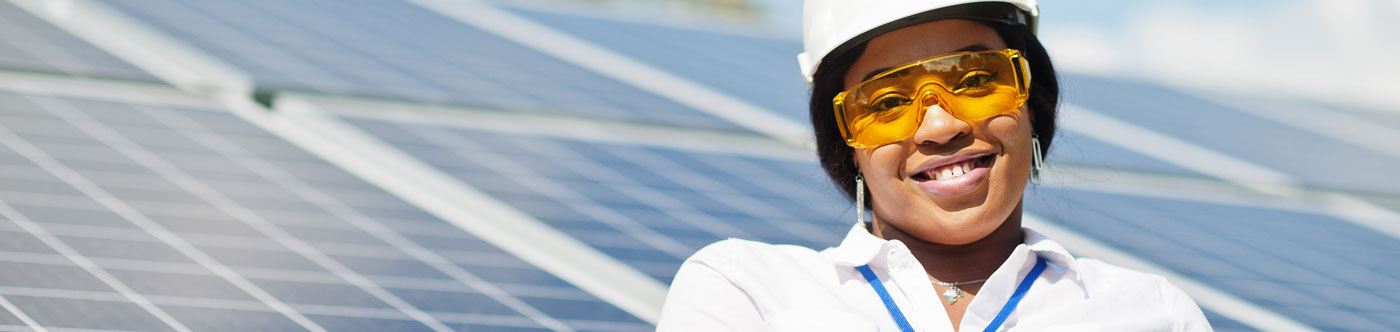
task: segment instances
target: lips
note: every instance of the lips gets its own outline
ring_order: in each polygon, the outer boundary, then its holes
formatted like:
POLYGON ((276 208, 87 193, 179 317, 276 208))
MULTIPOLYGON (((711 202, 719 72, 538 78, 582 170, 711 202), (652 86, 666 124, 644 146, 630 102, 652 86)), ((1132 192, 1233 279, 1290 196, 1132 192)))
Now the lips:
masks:
POLYGON ((909 176, 914 180, 918 182, 920 187, 932 194, 940 196, 951 196, 961 194, 971 190, 986 177, 994 160, 994 153, 976 153, 933 161, 920 168, 909 176))

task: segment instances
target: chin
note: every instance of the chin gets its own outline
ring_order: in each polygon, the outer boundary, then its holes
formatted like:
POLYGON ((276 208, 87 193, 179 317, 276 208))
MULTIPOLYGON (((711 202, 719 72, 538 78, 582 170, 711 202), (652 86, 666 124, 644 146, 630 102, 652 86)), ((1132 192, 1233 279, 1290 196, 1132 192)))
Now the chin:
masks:
POLYGON ((903 211, 896 215, 913 216, 913 218, 898 220, 886 220, 887 223, 923 241, 945 245, 962 245, 978 241, 988 236, 1001 226, 1007 219, 1008 213, 1002 213, 1001 209, 989 206, 979 206, 953 211, 943 210, 935 205, 926 203, 923 207, 914 209, 910 211, 903 211))
POLYGON ((998 191, 989 184, 997 181, 988 181, 981 184, 976 190, 953 197, 943 197, 933 196, 916 189, 906 197, 912 198, 902 205, 909 208, 882 215, 909 216, 913 218, 887 219, 888 223, 910 235, 925 241, 945 245, 963 245, 983 239, 998 229, 1014 211, 1019 202, 1019 195, 1012 196, 1013 188, 1002 188, 998 191))
POLYGON ((933 222, 942 224, 937 233, 915 235, 926 241, 946 245, 962 245, 975 242, 988 236, 1001 226, 1006 219, 982 214, 978 216, 933 222))

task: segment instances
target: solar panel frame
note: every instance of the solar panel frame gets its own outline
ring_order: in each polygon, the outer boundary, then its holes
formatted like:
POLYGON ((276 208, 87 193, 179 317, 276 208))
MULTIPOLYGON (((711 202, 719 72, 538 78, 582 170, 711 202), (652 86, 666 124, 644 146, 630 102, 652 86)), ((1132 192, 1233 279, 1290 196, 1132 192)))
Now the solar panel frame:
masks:
MULTIPOLYGON (((410 210, 416 209, 405 203, 400 201, 396 207, 391 207, 392 204, 380 203, 377 207, 372 205, 366 208, 366 214, 375 214, 383 220, 374 220, 370 222, 394 224, 394 227, 380 226, 382 228, 370 235, 352 226, 347 226, 343 221, 333 226, 329 225, 334 219, 316 218, 324 221, 309 222, 304 220, 283 221, 288 219, 264 219, 268 225, 284 229, 283 236, 300 239, 299 234, 310 234, 320 231, 331 231, 334 235, 323 234, 301 243, 311 250, 322 251, 326 257, 331 257, 341 264, 349 264, 362 267, 352 269, 348 269, 349 273, 372 273, 368 271, 381 271, 371 281, 377 284, 380 278, 387 278, 396 286, 392 288, 387 288, 395 294, 404 294, 404 292, 417 292, 421 293, 424 291, 414 291, 413 288, 403 289, 408 284, 401 280, 415 280, 414 283, 429 279, 423 279, 424 275, 415 275, 411 274, 399 277, 387 277, 382 274, 395 274, 404 275, 398 271, 382 271, 382 264, 399 264, 416 261, 412 256, 401 253, 394 255, 390 253, 401 248, 410 248, 416 244, 410 246, 403 243, 394 244, 402 247, 381 243, 369 243, 364 239, 377 239, 383 237, 387 234, 396 234, 408 243, 417 243, 406 235, 400 234, 400 229, 406 229, 400 224, 418 224, 418 228, 422 228, 424 224, 437 224, 432 231, 418 231, 409 233, 415 238, 440 237, 446 234, 458 234, 454 241, 457 248, 488 249, 487 258, 459 259, 452 259, 440 258, 442 263, 439 267, 450 269, 460 269, 465 268, 487 270, 486 265, 498 270, 507 271, 504 275, 527 276, 531 273, 543 276, 548 275, 529 265, 524 263, 489 246, 477 245, 462 247, 460 242, 472 242, 466 240, 474 238, 456 228, 435 219, 429 214, 421 212, 411 213, 404 213, 410 210), (353 230, 360 233, 360 236, 348 237, 344 236, 353 230), (383 248, 378 251, 363 251, 367 248, 383 248), (333 243, 336 241, 326 241, 330 238, 335 238, 340 243, 333 243), (290 223, 282 226, 278 223, 290 223), (453 268, 447 268, 442 266, 453 266, 453 268)), ((167 230, 166 235, 187 239, 186 241, 198 241, 191 247, 195 250, 211 254, 216 251, 224 253, 214 261, 225 262, 241 273, 249 273, 260 277, 255 278, 251 277, 247 278, 255 285, 262 285, 261 289, 270 289, 270 283, 284 283, 288 282, 299 283, 304 286, 283 288, 303 292, 326 287, 338 287, 338 289, 362 289, 363 287, 357 287, 342 280, 337 281, 335 276, 325 271, 326 269, 314 263, 305 260, 305 255, 298 257, 293 250, 286 248, 277 249, 267 247, 271 245, 278 245, 277 241, 269 240, 263 230, 256 229, 237 231, 231 233, 220 229, 203 229, 204 224, 186 228, 180 232, 167 230), (302 262, 289 265, 285 264, 259 267, 256 265, 278 260, 272 258, 279 256, 292 258, 296 258, 302 262), (251 261, 238 257, 257 257, 256 260, 251 261), (262 236, 262 241, 255 238, 249 238, 250 235, 255 236, 262 236), (244 263, 236 263, 227 259, 240 260, 244 263), (193 232, 189 230, 201 230, 201 232, 193 232), (287 277, 293 278, 282 282, 287 277)), ((163 139, 170 139, 171 129, 175 133, 182 133, 184 139, 195 142, 207 143, 221 140, 227 137, 252 134, 258 137, 249 141, 256 142, 258 147, 265 147, 278 141, 270 139, 272 135, 244 126, 229 126, 225 125, 218 128, 224 128, 223 132, 211 130, 200 125, 206 123, 233 122, 242 122, 230 114, 225 113, 214 118, 223 118, 219 120, 212 120, 209 115, 221 114, 219 112, 206 109, 189 109, 174 107, 167 107, 157 104, 126 104, 119 107, 109 107, 90 110, 70 109, 68 116, 80 116, 86 112, 123 112, 120 108, 124 107, 128 108, 124 112, 132 115, 139 114, 149 115, 146 120, 160 120, 154 123, 141 121, 143 117, 137 116, 128 117, 123 121, 109 123, 106 118, 100 122, 90 119, 65 118, 71 122, 78 122, 79 125, 70 127, 88 127, 90 133, 93 125, 107 127, 108 140, 101 144, 113 144, 123 146, 119 142, 128 137, 119 135, 134 135, 131 137, 145 137, 144 145, 131 143, 133 141, 128 141, 126 147, 143 148, 148 148, 152 155, 162 157, 168 154, 189 153, 197 149, 187 143, 173 144, 149 144, 159 142, 163 139), (197 121, 190 119, 181 118, 181 114, 202 114, 205 118, 197 121), (113 130, 112 127, 124 127, 120 130, 113 130), (158 145, 168 145, 163 148, 158 145), (236 128, 231 131, 227 128, 236 128), (148 135, 156 132, 154 136, 148 135)), ((99 223, 95 225, 87 225, 79 224, 68 226, 60 224, 52 224, 48 221, 40 222, 34 225, 42 224, 44 228, 53 230, 58 243, 67 243, 80 244, 87 246, 115 241, 120 244, 116 246, 93 247, 93 249, 84 249, 80 255, 88 258, 94 262, 94 266, 100 266, 103 270, 121 271, 125 272, 113 272, 113 274, 128 275, 132 273, 163 273, 169 276, 171 272, 196 278, 216 278, 215 274, 207 270, 200 271, 203 267, 197 261, 192 261, 169 249, 162 250, 167 253, 152 257, 147 251, 132 251, 150 244, 160 248, 162 241, 151 237, 147 231, 131 226, 122 226, 124 230, 113 232, 114 222, 121 221, 120 216, 105 218, 113 222, 99 223), (99 250, 102 248, 117 248, 125 250, 115 252, 99 250), (114 265, 126 268, 125 270, 110 268, 114 265), (99 252, 106 256, 91 256, 99 252), (173 257, 170 259, 160 259, 160 257, 173 257), (147 272, 149 268, 154 271, 147 272)), ((153 209, 175 215, 173 219, 179 219, 186 223, 207 224, 225 222, 238 222, 240 218, 269 218, 290 213, 297 216, 315 215, 319 213, 324 216, 328 216, 327 208, 309 210, 297 209, 275 213, 276 208, 260 209, 259 213, 249 213, 241 215, 225 211, 223 216, 216 212, 205 221, 189 218, 193 213, 204 212, 200 209, 191 207, 195 202, 188 201, 162 202, 158 199, 153 200, 152 197, 120 196, 121 201, 132 200, 131 209, 143 212, 148 209, 153 209), (264 216, 260 214, 270 214, 270 216, 264 216)), ((129 167, 125 170, 143 170, 144 172, 133 174, 128 174, 120 172, 115 173, 109 169, 88 169, 84 167, 69 170, 79 177, 104 174, 112 178, 90 183, 95 189, 100 190, 115 188, 129 187, 142 181, 165 178, 165 179, 176 178, 169 173, 162 173, 161 171, 179 170, 193 172, 225 172, 233 170, 225 167, 213 167, 208 163, 193 163, 181 166, 171 165, 163 165, 167 168, 161 168, 159 164, 146 160, 146 164, 142 164, 138 161, 107 160, 107 161, 121 163, 136 163, 146 167, 129 167), (154 175, 159 175, 165 177, 150 177, 154 175)), ((209 308, 216 310, 225 310, 231 306, 255 316, 265 316, 270 313, 277 314, 274 310, 264 307, 255 310, 249 307, 256 307, 258 302, 246 298, 242 300, 214 299, 199 297, 167 295, 152 295, 154 306, 151 308, 176 308, 182 315, 201 322, 212 319, 218 319, 219 315, 209 316, 209 308), (219 302, 214 303, 208 301, 219 302)), ((498 284, 513 285, 523 285, 521 286, 510 286, 511 289, 521 289, 525 291, 521 298, 536 303, 546 305, 555 299, 571 301, 584 301, 578 303, 593 303, 592 307, 612 307, 608 305, 596 305, 604 303, 594 297, 550 276, 548 280, 536 278, 536 282, 547 282, 538 286, 521 287, 533 283, 527 279, 512 279, 498 276, 489 281, 477 280, 476 287, 486 286, 490 290, 498 284), (562 293, 557 289, 574 289, 562 293), (564 294, 562 298, 560 294, 564 294)), ((317 159, 304 152, 299 156, 287 156, 298 150, 283 141, 279 144, 283 146, 270 156, 265 156, 245 150, 247 147, 239 147, 234 140, 224 141, 223 150, 207 147, 203 150, 215 151, 225 156, 227 161, 246 166, 252 159, 252 163, 260 162, 275 166, 283 162, 290 163, 296 165, 309 164, 317 159)), ((331 305, 334 299, 349 299, 347 293, 343 292, 316 292, 320 294, 339 294, 339 297, 323 297, 310 294, 300 296, 296 302, 318 301, 327 303, 289 303, 292 310, 309 312, 318 314, 305 317, 314 317, 311 321, 338 320, 335 316, 345 317, 344 309, 362 310, 369 307, 340 304, 331 305), (306 311, 307 307, 312 310, 306 311)), ((243 204, 247 201, 234 200, 230 197, 247 196, 254 196, 267 193, 268 187, 256 188, 260 183, 277 185, 281 194, 276 197, 285 198, 287 193, 296 192, 286 181, 298 180, 296 176, 284 174, 279 178, 273 178, 284 182, 269 181, 267 175, 252 171, 253 175, 262 175, 264 179, 247 178, 248 172, 234 172, 237 176, 232 180, 240 181, 243 185, 226 198, 230 204, 243 204), (250 183, 249 180, 259 180, 250 183)), ((626 313, 614 308, 609 316, 600 316, 589 319, 567 319, 565 324, 582 326, 584 330, 648 330, 649 326, 626 313), (610 317, 622 320, 613 322, 606 322, 598 321, 599 317, 610 317)), ((462 327, 469 323, 478 328, 488 328, 492 324, 508 326, 525 327, 534 326, 538 329, 542 326, 521 316, 512 323, 512 320, 503 320, 497 316, 478 314, 471 314, 464 316, 457 314, 450 314, 434 312, 433 316, 447 316, 441 320, 449 326, 462 327)), ((15 192, 18 188, 6 187, 12 189, 0 190, 0 200, 8 204, 18 204, 22 202, 30 202, 47 201, 52 194, 69 195, 73 197, 82 197, 83 191, 70 190, 55 192, 50 194, 15 192), (27 199, 15 200, 16 196, 31 196, 27 199)), ((318 190, 315 184, 327 183, 334 186, 319 189, 333 190, 344 186, 348 183, 354 181, 355 178, 327 163, 321 162, 319 171, 323 174, 332 173, 327 171, 336 171, 343 176, 325 176, 309 178, 302 183, 302 187, 308 187, 312 190, 318 190)), ((90 143, 93 137, 79 137, 83 130, 71 131, 64 133, 42 132, 31 131, 25 135, 59 140, 61 144, 75 145, 83 143, 86 139, 89 143, 82 151, 90 152, 98 150, 90 143)), ((42 112, 26 112, 26 116, 44 115, 44 111, 53 112, 53 108, 70 101, 79 104, 97 101, 81 101, 67 97, 59 97, 40 95, 21 95, 26 98, 40 100, 37 104, 44 108, 38 108, 42 112)), ((56 205, 70 204, 62 209, 56 210, 68 213, 75 211, 100 211, 104 206, 87 198, 88 202, 82 203, 83 199, 74 200, 70 199, 56 201, 56 205), (80 204, 75 206, 69 203, 80 204)), ((485 292, 474 290, 464 285, 465 289, 445 290, 440 288, 425 290, 429 293, 437 293, 449 295, 454 294, 485 296, 479 294, 493 294, 489 298, 514 297, 508 293, 504 293, 500 290, 485 292)), ((378 312, 371 316, 384 317, 398 315, 389 321, 405 321, 401 310, 393 308, 382 308, 372 312, 378 312), (399 314, 389 314, 393 312, 399 314)), ((81 160, 94 161, 101 158, 83 158, 84 154, 80 153, 69 153, 62 161, 50 158, 54 163, 48 166, 63 165, 70 160, 81 160)), ((423 247, 417 247, 423 251, 431 253, 437 252, 456 253, 457 257, 475 257, 479 254, 464 254, 468 252, 437 249, 429 250, 423 247)), ((359 182, 357 186, 349 186, 357 191, 355 195, 362 195, 366 192, 374 192, 375 187, 359 182)), ((4 133, 10 134, 5 141, 11 144, 6 146, 15 144, 22 144, 24 139, 7 129, 4 133)), ((156 186, 155 192, 169 192, 173 189, 186 189, 177 185, 168 184, 163 186, 156 186)), ((20 227, 0 227, 0 233, 9 234, 29 234, 13 232, 20 229, 20 227)), ((555 306, 549 309, 549 315, 572 314, 555 306)), ((322 204, 342 204, 346 210, 349 206, 337 201, 332 197, 326 196, 322 204)), ((168 219, 158 223, 150 220, 146 226, 160 226, 166 223, 174 223, 168 219)), ((58 217, 46 220, 90 220, 87 218, 58 217)), ((0 155, 15 156, 13 149, 0 149, 0 155)), ((284 290, 275 292, 279 298, 286 297, 293 293, 284 290)), ((393 198, 377 191, 376 199, 393 198)), ((527 305, 512 305, 510 309, 531 308, 527 305)), ((185 178, 202 181, 207 179, 202 173, 199 177, 185 178)), ((29 166, 30 173, 37 171, 43 171, 45 169, 29 166)), ((456 280, 452 278, 443 278, 440 274, 439 279, 461 283, 461 280, 456 280)), ((10 116, 9 107, 0 107, 4 109, 5 116, 10 116)), ((148 285, 142 285, 143 289, 158 289, 148 285)), ((0 292, 0 297, 11 296, 10 293, 0 292)), ((25 151, 32 153, 45 150, 29 149, 25 151)), ((61 184, 63 179, 51 178, 47 180, 57 180, 61 184)), ((120 300, 120 297, 114 297, 110 295, 103 295, 111 298, 120 300)), ((40 178, 39 182, 54 183, 56 181, 44 181, 40 178)), ((374 297, 361 294, 361 298, 372 298, 374 297)), ((213 180, 227 183, 231 180, 213 180)), ((4 167, 17 167, 10 163, 4 167)), ((209 286, 210 289, 220 289, 220 287, 209 286)), ((19 216, 15 212, 6 215, 19 216)), ((360 217, 361 219, 370 220, 370 217, 360 217)), ((0 94, 9 94, 12 92, 0 92, 0 94)), ((151 312, 162 312, 165 310, 155 310, 151 312)), ((0 257, 13 255, 6 253, 0 257)), ((10 158, 14 161, 24 161, 21 159, 17 160, 10 158)), ((50 254, 45 256, 51 257, 56 255, 50 254)), ((286 242, 295 245, 297 242, 286 242)), ((26 108, 26 110, 32 110, 36 108, 26 108)), ((472 303, 480 303, 480 301, 472 301, 472 303)), ((309 166, 293 166, 295 167, 308 167, 309 166)), ((537 315, 546 315, 541 312, 537 315)), ((299 193, 305 194, 307 192, 303 191, 299 193)), ((200 325, 205 327, 213 325, 200 325)), ((88 326, 96 328, 101 326, 88 326)), ((263 170, 265 174, 269 170, 263 170)), ((206 196, 204 200, 210 200, 206 196)), ((475 240, 478 244, 481 240, 475 240)), ((552 316, 541 316, 537 318, 552 316)), ((229 287, 221 287, 225 289, 229 287)))
POLYGON ((644 123, 678 125, 736 131, 748 130, 689 107, 551 57, 406 2, 362 1, 355 2, 333 1, 307 2, 257 1, 232 5, 217 1, 187 1, 145 0, 110 4, 114 8, 251 75, 265 91, 296 91, 485 107, 563 116, 606 118, 644 123), (228 12, 242 12, 246 15, 224 15, 228 12))

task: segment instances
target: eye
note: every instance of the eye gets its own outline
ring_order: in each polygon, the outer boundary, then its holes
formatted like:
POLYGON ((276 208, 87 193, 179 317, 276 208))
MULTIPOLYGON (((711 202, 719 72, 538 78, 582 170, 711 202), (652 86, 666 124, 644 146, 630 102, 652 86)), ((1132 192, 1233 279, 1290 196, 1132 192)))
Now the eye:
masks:
POLYGON ((976 70, 966 73, 952 92, 960 94, 966 92, 974 92, 992 88, 997 73, 983 70, 976 70))
POLYGON ((898 93, 887 93, 876 98, 869 106, 872 111, 879 112, 886 111, 912 104, 912 99, 898 93))

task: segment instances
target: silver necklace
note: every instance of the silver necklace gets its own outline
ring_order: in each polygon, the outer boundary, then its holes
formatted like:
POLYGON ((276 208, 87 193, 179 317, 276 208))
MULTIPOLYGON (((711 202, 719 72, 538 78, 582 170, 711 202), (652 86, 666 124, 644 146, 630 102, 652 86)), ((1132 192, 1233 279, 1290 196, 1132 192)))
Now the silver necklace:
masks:
POLYGON ((944 298, 950 305, 955 303, 957 299, 963 297, 963 292, 958 286, 980 283, 985 281, 988 279, 981 279, 979 280, 956 282, 952 282, 932 281, 935 285, 943 286, 948 288, 942 295, 944 298))

